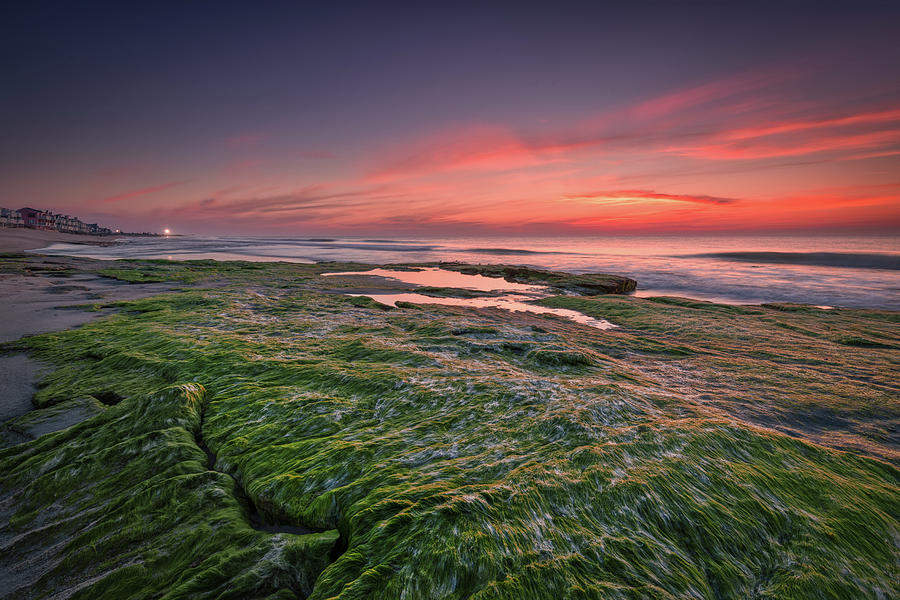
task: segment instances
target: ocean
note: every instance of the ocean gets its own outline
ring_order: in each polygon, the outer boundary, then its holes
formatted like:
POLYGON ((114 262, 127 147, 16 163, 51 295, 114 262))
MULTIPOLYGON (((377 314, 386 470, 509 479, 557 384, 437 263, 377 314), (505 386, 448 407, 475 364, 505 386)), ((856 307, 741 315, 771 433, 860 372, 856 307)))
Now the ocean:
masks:
POLYGON ((771 302, 795 302, 830 307, 845 307, 900 310, 900 236, 703 236, 635 235, 627 236, 402 238, 322 237, 173 236, 164 238, 125 237, 117 244, 104 247, 58 243, 37 252, 104 259, 149 258, 179 260, 197 259, 306 262, 341 261, 379 264, 448 261, 474 263, 520 264, 538 268, 578 273, 599 272, 625 275, 638 280, 637 296, 670 295, 725 303, 752 304, 771 302))

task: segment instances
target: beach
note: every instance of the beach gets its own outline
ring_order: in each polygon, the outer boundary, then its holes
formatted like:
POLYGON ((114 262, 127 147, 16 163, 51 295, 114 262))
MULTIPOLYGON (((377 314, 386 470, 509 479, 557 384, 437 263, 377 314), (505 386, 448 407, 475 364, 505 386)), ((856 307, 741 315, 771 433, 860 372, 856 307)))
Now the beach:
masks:
POLYGON ((99 245, 109 245, 115 238, 108 236, 103 236, 72 234, 55 231, 19 228, 0 227, 0 253, 18 252, 43 248, 55 243, 99 245))

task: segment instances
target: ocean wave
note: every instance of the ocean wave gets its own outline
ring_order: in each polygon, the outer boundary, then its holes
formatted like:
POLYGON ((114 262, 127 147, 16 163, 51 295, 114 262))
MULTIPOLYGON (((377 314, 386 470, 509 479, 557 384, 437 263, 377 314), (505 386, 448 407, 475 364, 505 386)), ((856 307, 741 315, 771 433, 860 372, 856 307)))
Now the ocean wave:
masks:
POLYGON ((887 254, 813 252, 809 253, 799 252, 720 252, 700 254, 686 255, 686 257, 698 257, 737 261, 776 264, 791 264, 809 266, 821 266, 851 268, 900 270, 900 256, 887 254))
POLYGON ((497 248, 472 248, 458 251, 464 253, 495 254, 502 255, 529 255, 552 254, 569 254, 569 253, 553 251, 540 251, 521 249, 497 248))
POLYGON ((347 240, 324 238, 305 238, 299 239, 282 240, 288 243, 262 244, 248 244, 248 247, 256 248, 270 246, 291 246, 299 248, 313 248, 363 250, 393 252, 416 252, 437 250, 441 246, 406 242, 393 242, 386 240, 380 243, 375 240, 347 240))
POLYGON ((413 252, 434 251, 440 249, 440 246, 428 245, 402 245, 380 244, 350 243, 335 243, 327 247, 333 248, 392 252, 413 252))

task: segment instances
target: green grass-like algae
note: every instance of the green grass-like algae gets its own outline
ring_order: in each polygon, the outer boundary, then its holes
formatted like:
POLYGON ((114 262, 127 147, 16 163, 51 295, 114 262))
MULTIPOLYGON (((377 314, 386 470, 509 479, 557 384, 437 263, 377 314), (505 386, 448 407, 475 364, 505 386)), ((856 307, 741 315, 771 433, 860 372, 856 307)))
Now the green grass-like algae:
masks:
POLYGON ((29 338, 19 344, 55 366, 35 398, 40 407, 111 392, 125 399, 79 425, 0 452, 2 506, 10 515, 4 561, 46 551, 48 567, 24 589, 35 599, 76 587, 75 598, 303 597, 326 598, 888 598, 900 596, 900 473, 897 469, 897 349, 836 342, 855 337, 887 345, 899 326, 894 312, 797 310, 607 296, 558 296, 541 302, 613 321, 620 329, 601 331, 556 317, 431 305, 393 309, 318 291, 332 285, 316 275, 339 265, 269 265, 243 270, 233 265, 186 265, 132 262, 130 267, 182 281, 215 280, 226 284, 119 304, 120 312, 77 329, 29 338), (269 522, 290 524, 320 533, 272 533, 252 527, 253 508, 269 522))

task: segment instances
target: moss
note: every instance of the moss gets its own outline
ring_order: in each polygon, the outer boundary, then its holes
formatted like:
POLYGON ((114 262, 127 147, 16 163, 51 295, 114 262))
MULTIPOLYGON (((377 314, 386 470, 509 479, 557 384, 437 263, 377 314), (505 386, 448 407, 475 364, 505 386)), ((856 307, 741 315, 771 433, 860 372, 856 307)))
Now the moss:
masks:
POLYGON ((415 289, 416 293, 428 296, 437 297, 469 298, 490 297, 497 296, 497 292, 474 290, 459 288, 438 287, 432 286, 423 286, 415 289))
POLYGON ((540 349, 529 353, 529 358, 533 361, 539 364, 549 366, 588 366, 595 363, 590 356, 584 352, 550 349, 540 349))
POLYGON ((853 336, 848 336, 835 339, 836 343, 847 346, 852 346, 866 348, 897 349, 897 345, 880 342, 861 337, 853 336))
POLYGON ((514 283, 519 283, 550 286, 573 293, 584 295, 607 294, 622 294, 635 290, 637 284, 635 280, 621 276, 605 274, 573 274, 549 271, 516 265, 475 265, 460 263, 441 262, 443 263, 431 263, 427 266, 434 266, 467 274, 475 274, 491 277, 498 277, 514 283))
POLYGON ((228 476, 206 469, 203 454, 194 441, 202 420, 205 390, 196 383, 168 387, 150 396, 130 399, 78 425, 0 453, 4 477, 4 492, 15 500, 18 510, 9 525, 18 535, 5 550, 3 563, 15 557, 27 562, 8 583, 20 597, 42 596, 55 591, 74 592, 74 598, 159 598, 162 590, 166 597, 221 598, 225 594, 256 598, 287 588, 295 594, 308 595, 338 538, 335 532, 299 536, 271 535, 251 529, 228 476), (40 561, 26 561, 39 555, 40 561))
POLYGON ((320 265, 273 265, 258 269, 203 265, 169 265, 172 276, 202 268, 227 285, 118 304, 120 312, 73 330, 30 338, 19 343, 58 368, 44 380, 36 399, 44 406, 103 392, 124 398, 83 423, 0 452, 0 490, 11 513, 4 531, 17 539, 0 560, 9 569, 46 551, 45 571, 24 587, 23 595, 48 596, 79 583, 82 598, 156 597, 467 598, 875 598, 899 596, 900 471, 896 468, 897 350, 835 344, 842 336, 878 340, 898 335, 895 315, 884 311, 796 311, 614 296, 558 296, 541 302, 613 321, 619 328, 604 331, 538 315, 428 305, 387 310, 326 293, 320 265), (320 531, 306 536, 253 529, 254 510, 261 519, 320 531))
POLYGON ((395 307, 377 302, 371 298, 366 296, 351 296, 344 299, 347 303, 360 308, 365 308, 381 310, 391 310, 395 307))
POLYGON ((130 283, 151 283, 168 281, 167 277, 142 270, 134 269, 103 269, 97 271, 98 275, 130 283))

